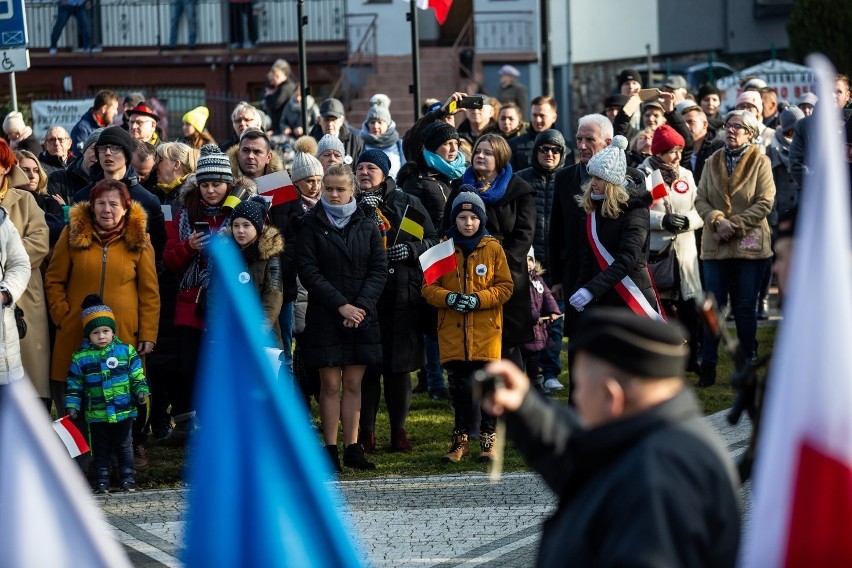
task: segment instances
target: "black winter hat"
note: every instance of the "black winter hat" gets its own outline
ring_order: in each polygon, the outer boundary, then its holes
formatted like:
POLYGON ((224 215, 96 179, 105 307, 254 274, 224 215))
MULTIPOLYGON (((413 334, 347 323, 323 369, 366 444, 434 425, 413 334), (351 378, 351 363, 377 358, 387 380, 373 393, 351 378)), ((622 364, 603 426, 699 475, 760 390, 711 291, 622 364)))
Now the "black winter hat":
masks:
POLYGON ((128 166, 131 160, 133 140, 129 133, 119 126, 112 126, 104 128, 97 140, 96 147, 110 145, 115 145, 121 147, 126 159, 128 166))
POLYGON ((538 134, 535 139, 534 144, 535 149, 544 144, 549 144, 561 147, 564 155, 566 144, 563 136, 557 129, 548 129, 538 134))
POLYGON ((712 85, 707 84, 699 88, 696 98, 696 100, 699 104, 707 95, 720 95, 719 89, 712 85))
POLYGON ((424 148, 434 153, 441 145, 450 140, 461 140, 458 131, 451 125, 443 121, 436 121, 429 125, 423 130, 422 137, 424 148))
POLYGON ((240 202, 234 209, 231 218, 231 222, 238 218, 244 218, 250 221, 255 228, 259 237, 263 230, 265 217, 268 210, 268 205, 266 200, 262 196, 254 195, 246 200, 240 202))
POLYGON ((614 107, 622 108, 627 102, 629 98, 621 94, 615 94, 607 96, 604 100, 604 110, 614 107))
POLYGON ((619 87, 626 82, 631 80, 639 82, 641 85, 642 79, 641 75, 637 70, 628 68, 621 71, 618 76, 617 81, 619 87))
POLYGON ((660 378, 683 377, 689 352, 686 340, 688 333, 684 327, 675 321, 665 322, 639 316, 626 308, 612 308, 600 307, 588 311, 579 321, 578 328, 572 337, 569 348, 572 353, 585 352, 616 367, 624 372, 639 378, 660 378))

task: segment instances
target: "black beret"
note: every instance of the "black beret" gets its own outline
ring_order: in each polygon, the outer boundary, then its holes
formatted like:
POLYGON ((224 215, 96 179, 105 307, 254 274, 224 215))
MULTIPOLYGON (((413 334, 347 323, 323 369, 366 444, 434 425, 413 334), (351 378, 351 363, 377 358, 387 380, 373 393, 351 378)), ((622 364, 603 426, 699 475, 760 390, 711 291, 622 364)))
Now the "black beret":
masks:
POLYGON ((591 309, 580 319, 577 330, 571 338, 569 345, 571 352, 586 352, 637 378, 660 378, 683 377, 689 353, 686 341, 689 332, 676 320, 669 323, 638 316, 627 308, 613 308, 601 307, 591 309))

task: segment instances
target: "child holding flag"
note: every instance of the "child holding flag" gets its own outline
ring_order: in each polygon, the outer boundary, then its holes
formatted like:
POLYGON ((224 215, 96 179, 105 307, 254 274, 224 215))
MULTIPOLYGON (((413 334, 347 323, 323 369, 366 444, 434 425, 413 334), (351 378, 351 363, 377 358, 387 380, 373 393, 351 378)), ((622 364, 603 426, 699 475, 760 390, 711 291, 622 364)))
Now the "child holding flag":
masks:
MULTIPOLYGON (((450 451, 441 460, 448 462, 457 462, 470 453, 468 435, 472 419, 472 375, 489 361, 500 360, 503 319, 502 306, 512 295, 513 283, 504 251, 498 241, 489 235, 485 229, 487 220, 484 203, 471 186, 463 186, 461 192, 452 203, 451 216, 455 222, 446 233, 454 244, 454 267, 440 258, 433 265, 423 267, 426 278, 423 289, 423 296, 429 304, 438 308, 438 334, 441 362, 448 371, 455 416, 455 422, 450 451), (432 266, 444 266, 443 275, 432 274, 432 266)), ((480 430, 480 461, 492 460, 495 438, 495 418, 483 411, 480 430)))
POLYGON ((116 335, 116 324, 113 312, 97 294, 91 294, 84 299, 81 312, 84 338, 81 348, 73 354, 67 379, 65 403, 70 419, 76 420, 79 410, 85 410, 85 417, 91 432, 96 478, 95 494, 108 492, 110 454, 116 452, 120 471, 120 486, 122 492, 135 490, 135 473, 131 431, 133 420, 137 415, 136 402, 144 404, 149 391, 142 367, 141 359, 133 346, 122 342, 116 335))

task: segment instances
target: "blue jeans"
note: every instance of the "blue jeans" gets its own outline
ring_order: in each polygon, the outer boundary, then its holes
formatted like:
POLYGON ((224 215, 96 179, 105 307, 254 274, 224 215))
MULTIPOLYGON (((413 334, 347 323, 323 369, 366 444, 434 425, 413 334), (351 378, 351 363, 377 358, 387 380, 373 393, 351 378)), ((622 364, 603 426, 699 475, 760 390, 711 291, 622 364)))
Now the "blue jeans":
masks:
POLYGON ((294 321, 294 307, 292 301, 282 305, 281 311, 279 317, 279 324, 280 328, 284 354, 284 362, 287 366, 291 376, 293 371, 292 349, 294 321))
MULTIPOLYGON (((545 381, 551 378, 558 378, 562 372, 560 356, 562 348, 564 317, 550 323, 548 328, 549 336, 553 343, 548 347, 539 353, 539 367, 545 381)), ((563 301, 557 301, 558 306, 564 314, 565 309, 565 305, 563 301)), ((529 378, 535 378, 531 374, 529 378)))
POLYGON ((189 47, 194 47, 196 43, 197 33, 197 0, 171 0, 171 24, 169 44, 173 48, 177 43, 177 38, 181 15, 185 13, 187 17, 188 39, 188 43, 189 47))
POLYGON ((428 392, 432 393, 446 388, 444 379, 444 375, 440 360, 439 344, 437 339, 431 339, 428 335, 424 335, 424 342, 426 358, 425 372, 428 392))
MULTIPOLYGON (((734 303, 733 310, 740 347, 747 358, 753 357, 756 351, 757 307, 760 294, 762 280, 770 259, 753 260, 739 259, 729 259, 727 260, 704 260, 705 291, 713 293, 721 310, 726 305, 729 290, 734 303)), ((718 349, 719 339, 712 336, 706 326, 701 353, 702 364, 716 364, 718 359, 718 349)))
POLYGON ((55 50, 62 32, 68 21, 72 16, 76 18, 83 44, 81 47, 88 50, 91 47, 89 17, 88 9, 84 6, 70 6, 59 4, 56 22, 51 33, 50 48, 55 50))

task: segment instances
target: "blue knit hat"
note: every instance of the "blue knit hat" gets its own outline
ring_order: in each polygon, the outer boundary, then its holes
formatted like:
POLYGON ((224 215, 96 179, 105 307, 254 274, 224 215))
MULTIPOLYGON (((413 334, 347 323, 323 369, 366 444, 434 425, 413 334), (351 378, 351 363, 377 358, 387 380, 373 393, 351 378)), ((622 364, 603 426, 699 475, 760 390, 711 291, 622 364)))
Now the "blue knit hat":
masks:
POLYGON ((453 202, 451 212, 451 217, 454 223, 457 216, 464 211, 472 211, 480 220, 482 228, 487 224, 487 216, 484 203, 481 198, 477 195, 476 190, 472 185, 461 185, 460 192, 453 202))
POLYGON ((362 151, 355 165, 365 162, 374 164, 382 170, 384 176, 387 177, 391 167, 390 161, 387 155, 381 150, 373 148, 362 151))
POLYGON ((612 140, 610 145, 594 155, 589 161, 587 165, 587 170, 589 174, 604 180, 614 185, 621 186, 625 185, 626 167, 626 161, 625 150, 627 147, 627 141, 625 137, 617 134, 612 140))

